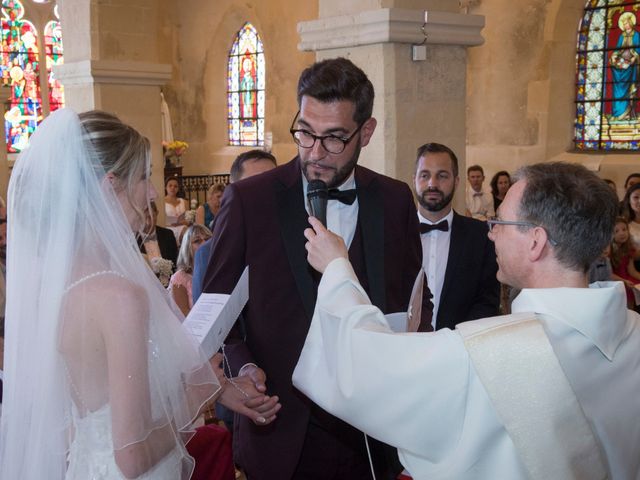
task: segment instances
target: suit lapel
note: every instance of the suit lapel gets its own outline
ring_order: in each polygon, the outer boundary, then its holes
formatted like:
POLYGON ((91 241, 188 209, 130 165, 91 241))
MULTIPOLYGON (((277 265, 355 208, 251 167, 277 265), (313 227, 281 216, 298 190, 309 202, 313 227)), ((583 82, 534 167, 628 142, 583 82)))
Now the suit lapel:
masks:
MULTIPOLYGON (((452 222, 449 250, 447 261, 447 265, 440 299, 440 305, 442 306, 447 293, 448 293, 451 285, 454 280, 455 274, 457 270, 457 265, 462 254, 465 232, 463 231, 463 226, 459 220, 459 215, 454 211, 452 222)), ((443 309, 439 309, 438 317, 440 317, 440 311, 443 309)))
POLYGON ((359 207, 358 218, 362 234, 363 252, 369 286, 369 295, 372 303, 385 312, 386 306, 384 260, 384 210, 383 203, 376 180, 360 167, 356 167, 355 176, 359 207))
POLYGON ((316 289, 313 281, 311 269, 307 261, 307 253, 305 247, 306 241, 303 234, 304 230, 309 227, 306 210, 304 206, 301 173, 297 158, 283 168, 283 174, 275 186, 276 199, 280 231, 282 236, 287 257, 303 304, 309 320, 311 318, 314 310, 316 295, 316 289))

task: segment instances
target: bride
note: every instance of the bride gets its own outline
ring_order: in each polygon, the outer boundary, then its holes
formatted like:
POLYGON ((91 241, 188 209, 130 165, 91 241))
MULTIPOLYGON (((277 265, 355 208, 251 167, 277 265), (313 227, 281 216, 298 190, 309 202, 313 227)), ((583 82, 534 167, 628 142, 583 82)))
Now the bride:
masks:
POLYGON ((0 441, 0 479, 120 479, 124 478, 187 479, 194 466, 184 446, 193 433, 191 424, 205 404, 221 394, 220 403, 250 416, 259 424, 272 422, 278 409, 277 397, 244 398, 241 377, 229 388, 214 356, 211 364, 179 323, 182 317, 138 251, 133 231, 142 231, 147 207, 157 194, 150 180, 150 141, 112 115, 96 111, 79 115, 65 108, 52 114, 39 128, 13 170, 9 191, 9 212, 5 370, 5 391, 0 441))

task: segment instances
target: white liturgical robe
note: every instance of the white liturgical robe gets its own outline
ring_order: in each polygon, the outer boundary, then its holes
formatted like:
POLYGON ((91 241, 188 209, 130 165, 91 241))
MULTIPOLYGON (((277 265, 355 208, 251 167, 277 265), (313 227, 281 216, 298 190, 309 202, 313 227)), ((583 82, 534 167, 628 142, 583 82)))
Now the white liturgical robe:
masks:
MULTIPOLYGON (((336 259, 327 268, 320 283, 316 308, 308 336, 293 376, 293 384, 321 407, 375 438, 397 447, 401 462, 416 480, 454 479, 458 480, 527 479, 529 475, 523 460, 531 452, 519 452, 490 399, 489 393, 481 381, 459 332, 446 329, 430 333, 393 334, 380 310, 371 305, 346 259, 336 259)), ((539 321, 590 426, 600 450, 610 480, 640 480, 640 316, 627 310, 624 290, 620 282, 604 282, 588 288, 524 289, 513 303, 513 311, 520 317, 530 317, 539 321)), ((492 325, 513 315, 469 322, 481 327, 483 322, 492 325)), ((540 392, 541 397, 551 395, 546 390, 540 392)))

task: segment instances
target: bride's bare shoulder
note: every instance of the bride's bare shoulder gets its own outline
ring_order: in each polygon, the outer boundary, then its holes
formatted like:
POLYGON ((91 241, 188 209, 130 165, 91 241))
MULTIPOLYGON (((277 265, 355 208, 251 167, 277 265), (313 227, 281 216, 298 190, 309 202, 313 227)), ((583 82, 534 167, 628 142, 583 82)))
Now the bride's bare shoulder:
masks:
POLYGON ((67 290, 67 306, 74 310, 80 309, 97 319, 106 319, 110 322, 119 323, 120 318, 125 321, 146 320, 149 308, 147 294, 144 288, 134 281, 114 272, 99 272, 73 284, 67 290))

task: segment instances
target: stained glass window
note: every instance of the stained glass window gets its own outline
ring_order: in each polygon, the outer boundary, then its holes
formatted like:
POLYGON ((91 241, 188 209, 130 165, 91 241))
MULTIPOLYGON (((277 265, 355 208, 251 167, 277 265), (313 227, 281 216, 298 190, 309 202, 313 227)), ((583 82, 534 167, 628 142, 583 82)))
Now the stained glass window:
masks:
POLYGON ((8 110, 5 115, 5 131, 8 153, 17 153, 26 147, 29 138, 46 114, 62 106, 64 101, 62 87, 53 77, 52 66, 57 63, 62 63, 62 42, 59 21, 51 21, 46 25, 44 42, 39 36, 37 29, 29 20, 25 19, 25 8, 21 0, 2 0, 1 17, 2 38, 0 44, 0 68, 3 84, 11 88, 8 110), (48 96, 43 101, 42 94, 42 81, 47 83, 46 89, 48 96), (41 64, 45 61, 45 69, 42 73, 41 64), (40 48, 44 43, 44 55, 40 48))
POLYGON ((56 20, 47 22, 45 29, 45 48, 47 73, 49 92, 49 111, 53 112, 64 105, 64 90, 62 85, 55 77, 53 71, 53 66, 63 64, 62 32, 60 22, 56 20))
POLYGON ((622 0, 588 0, 578 33, 577 50, 575 147, 579 150, 640 150, 640 109, 639 98, 640 76, 640 25, 636 25, 640 9, 640 1, 622 0))
POLYGON ((265 63, 263 45, 257 30, 247 21, 237 34, 229 54, 228 65, 228 129, 230 145, 257 146, 264 145, 265 82, 265 63))

